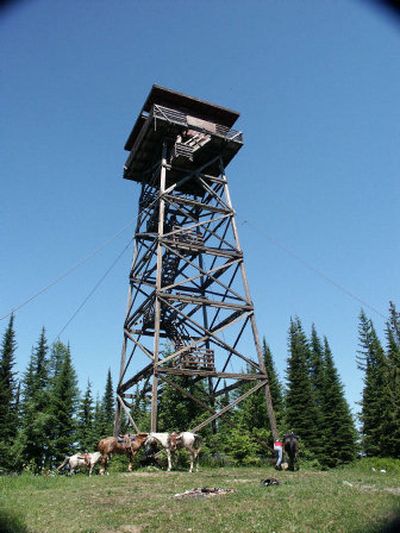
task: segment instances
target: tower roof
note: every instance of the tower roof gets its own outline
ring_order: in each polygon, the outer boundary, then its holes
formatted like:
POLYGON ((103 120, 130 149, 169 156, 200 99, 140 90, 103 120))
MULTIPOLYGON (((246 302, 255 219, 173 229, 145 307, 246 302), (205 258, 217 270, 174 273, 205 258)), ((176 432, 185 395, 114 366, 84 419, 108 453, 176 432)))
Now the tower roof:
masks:
POLYGON ((230 109, 172 90, 155 84, 152 87, 136 122, 126 142, 125 149, 130 151, 145 121, 143 113, 149 113, 153 105, 156 104, 174 109, 191 115, 226 127, 231 128, 241 114, 230 109))

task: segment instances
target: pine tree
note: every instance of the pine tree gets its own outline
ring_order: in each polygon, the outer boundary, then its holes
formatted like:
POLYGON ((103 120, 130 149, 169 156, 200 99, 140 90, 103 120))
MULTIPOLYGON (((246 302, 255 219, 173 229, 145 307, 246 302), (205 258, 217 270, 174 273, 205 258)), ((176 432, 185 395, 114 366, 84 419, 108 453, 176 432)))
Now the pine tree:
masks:
POLYGON ((22 427, 21 431, 18 437, 18 447, 21 451, 22 459, 25 464, 30 464, 35 471, 39 471, 49 463, 50 457, 49 451, 50 447, 49 436, 51 432, 51 416, 49 411, 50 397, 49 391, 48 360, 47 356, 48 350, 47 342, 44 328, 43 328, 37 344, 33 351, 24 380, 22 427))
POLYGON ((344 396, 343 386, 341 382, 337 371, 335 367, 331 350, 328 341, 325 336, 324 341, 324 373, 325 375, 323 380, 324 386, 323 390, 320 395, 323 414, 322 429, 324 436, 324 453, 319 462, 326 466, 334 467, 340 464, 350 462, 354 459, 356 435, 355 429, 349 406, 344 396))
POLYGON ((92 392, 91 384, 89 380, 83 397, 80 402, 78 417, 78 432, 77 437, 79 445, 79 449, 83 451, 90 451, 94 449, 95 445, 99 439, 96 438, 94 424, 94 410, 92 392))
POLYGON ((310 343, 310 377, 313 388, 315 392, 317 403, 321 403, 321 395, 323 391, 325 383, 324 350, 320 339, 316 330, 315 323, 312 327, 310 343))
MULTIPOLYGON (((324 424, 324 396, 326 393, 326 370, 325 365, 324 350, 316 329, 313 323, 311 332, 309 356, 309 366, 310 380, 314 395, 316 412, 316 427, 322 429, 324 424)), ((314 444, 314 451, 319 461, 323 463, 327 455, 326 440, 330 436, 320 429, 318 438, 314 444)))
MULTIPOLYGON (((231 409, 222 416, 217 419, 217 428, 219 433, 224 432, 228 428, 232 426, 233 413, 231 409)), ((216 410, 218 411, 229 405, 232 401, 231 396, 229 390, 227 390, 219 396, 216 402, 216 410)), ((223 389, 227 389, 227 383, 224 379, 223 389)))
POLYGON ((61 369, 65 358, 66 354, 70 351, 69 346, 67 346, 59 340, 56 340, 52 346, 48 366, 48 374, 50 379, 53 379, 60 374, 61 369))
POLYGON ((97 393, 94 409, 93 422, 93 432, 96 443, 102 438, 110 435, 105 434, 104 427, 104 417, 102 407, 102 403, 100 399, 97 393))
MULTIPOLYGON (((261 389, 252 394, 240 403, 235 411, 234 421, 236 425, 254 435, 261 430, 265 430, 264 436, 268 434, 269 447, 271 447, 273 439, 270 429, 265 397, 264 390, 261 389)), ((282 388, 277 375, 274 364, 271 351, 264 338, 263 341, 263 357, 269 381, 269 386, 274 410, 278 425, 283 423, 283 407, 282 388)), ((254 382, 250 382, 243 385, 237 389, 236 395, 240 395, 246 392, 254 386, 254 382)), ((248 373, 254 372, 254 370, 250 365, 246 368, 248 373)))
POLYGON ((15 417, 16 421, 15 426, 15 433, 16 435, 19 428, 20 428, 21 418, 21 380, 18 380, 15 397, 15 417))
POLYGON ((362 409, 360 415, 362 440, 365 453, 371 456, 378 455, 382 455, 382 448, 386 437, 383 432, 383 413, 386 411, 386 407, 389 400, 387 396, 387 362, 384 351, 374 328, 372 321, 368 319, 362 310, 360 314, 359 335, 359 341, 360 349, 358 352, 357 362, 360 369, 364 371, 364 385, 361 404, 362 409))
POLYGON ((400 350, 400 312, 398 312, 394 303, 395 302, 389 301, 389 319, 387 322, 387 330, 390 330, 393 336, 393 341, 396 347, 400 350))
POLYGON ((289 355, 287 367, 286 421, 287 419, 288 429, 293 431, 299 436, 310 451, 313 452, 318 438, 318 429, 316 423, 318 417, 314 393, 309 373, 310 349, 308 341, 301 324, 300 320, 297 316, 295 319, 291 319, 289 333, 289 355))
POLYGON ((387 400, 382 418, 382 433, 386 436, 381 443, 381 451, 384 456, 400 457, 400 315, 397 311, 394 303, 390 301, 389 308, 389 319, 386 325, 386 334, 387 346, 386 350, 387 362, 387 379, 384 396, 387 400))
MULTIPOLYGON (((133 404, 131 412, 132 417, 137 425, 141 431, 150 431, 150 400, 146 393, 147 391, 140 391, 138 384, 136 387, 133 404)), ((123 428, 123 432, 129 431, 129 424, 127 419, 122 412, 121 428, 123 428)))
MULTIPOLYGON (((162 431, 184 431, 194 426, 205 417, 204 408, 193 399, 184 395, 181 391, 170 384, 164 383, 159 396, 159 423, 162 431)), ((205 386, 201 381, 196 382, 193 378, 184 376, 171 376, 168 381, 189 392, 195 398, 199 401, 207 405, 207 398, 205 386)))
POLYGON ((16 389, 16 380, 14 371, 16 344, 14 328, 14 315, 11 315, 8 326, 4 334, 0 354, 0 457, 0 469, 10 470, 12 463, 12 458, 10 452, 10 446, 14 439, 17 431, 18 421, 18 413, 16 389))
POLYGON ((282 427, 284 423, 284 405, 283 396, 282 385, 279 380, 278 376, 273 359, 273 357, 269 346, 264 337, 263 342, 263 350, 264 362, 266 367, 267 373, 269 380, 269 386, 271 394, 272 401, 277 421, 278 427, 282 427))
POLYGON ((105 390, 102 400, 102 404, 101 408, 102 414, 103 419, 102 432, 104 436, 109 436, 113 434, 114 421, 115 409, 115 403, 113 389, 111 371, 109 368, 107 375, 105 390))
POLYGON ((75 452, 74 444, 76 440, 76 407, 78 399, 77 376, 72 364, 70 349, 58 340, 58 347, 52 351, 57 353, 55 372, 51 383, 50 394, 49 412, 51 416, 51 427, 50 444, 52 461, 59 462, 66 455, 71 455, 75 452))
MULTIPOLYGON (((258 390, 239 403, 234 411, 233 424, 243 432, 246 431, 250 433, 253 429, 257 429, 269 427, 265 402, 264 390, 258 390)), ((251 382, 245 382, 234 390, 232 394, 234 400, 254 387, 254 382, 250 381, 251 382)), ((247 365, 246 372, 250 373, 254 372, 254 368, 250 365, 247 365)))

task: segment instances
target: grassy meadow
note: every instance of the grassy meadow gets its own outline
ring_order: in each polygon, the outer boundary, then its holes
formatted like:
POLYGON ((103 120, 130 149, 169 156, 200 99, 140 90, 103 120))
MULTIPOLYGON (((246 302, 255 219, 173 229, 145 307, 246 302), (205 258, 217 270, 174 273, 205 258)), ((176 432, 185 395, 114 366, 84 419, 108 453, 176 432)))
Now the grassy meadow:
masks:
POLYGON ((0 529, 1 533, 44 532, 109 532, 134 533, 155 531, 164 532, 336 532, 376 532, 382 530, 383 524, 393 520, 400 505, 400 462, 390 462, 386 467, 386 472, 379 472, 383 465, 366 460, 344 468, 325 472, 302 469, 297 472, 276 472, 272 467, 258 468, 203 468, 196 475, 183 471, 168 472, 151 470, 141 470, 131 473, 113 472, 104 478, 96 475, 89 478, 85 475, 46 477, 27 475, 0 478, 0 529), (234 489, 234 493, 221 496, 177 499, 174 495, 196 487, 217 487, 234 489), (260 480, 275 476, 282 483, 278 486, 265 487, 260 485, 260 480))

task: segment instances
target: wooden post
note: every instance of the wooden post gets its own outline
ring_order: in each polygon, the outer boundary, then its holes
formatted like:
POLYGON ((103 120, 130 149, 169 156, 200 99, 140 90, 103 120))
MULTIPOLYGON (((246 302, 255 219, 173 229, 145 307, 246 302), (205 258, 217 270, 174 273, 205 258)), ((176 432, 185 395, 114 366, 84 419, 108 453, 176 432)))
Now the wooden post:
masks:
POLYGON ((164 232, 164 222, 165 202, 163 195, 166 185, 166 168, 167 164, 166 157, 166 143, 164 142, 163 147, 159 189, 160 193, 159 208, 158 230, 157 251, 157 265, 156 288, 155 306, 154 329, 154 348, 152 393, 151 404, 151 432, 157 432, 158 400, 158 372, 157 365, 159 358, 160 336, 161 303, 160 299, 162 276, 162 253, 163 255, 162 239, 164 232))

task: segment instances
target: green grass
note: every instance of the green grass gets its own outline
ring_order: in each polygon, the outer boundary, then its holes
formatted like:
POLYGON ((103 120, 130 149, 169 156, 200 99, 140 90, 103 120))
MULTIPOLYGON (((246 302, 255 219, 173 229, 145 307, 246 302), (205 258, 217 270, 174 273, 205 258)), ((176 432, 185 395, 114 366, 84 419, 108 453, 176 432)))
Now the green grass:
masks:
POLYGON ((132 533, 156 531, 165 532, 303 532, 365 532, 380 531, 382 523, 394 518, 400 499, 400 483, 397 466, 399 462, 389 465, 386 473, 372 472, 372 465, 360 462, 356 466, 325 472, 301 470, 297 472, 276 472, 271 468, 236 468, 202 469, 197 475, 186 472, 137 471, 132 473, 112 473, 106 477, 77 475, 73 477, 62 476, 45 478, 28 475, 0 478, 0 532, 69 532, 132 533), (176 499, 173 494, 202 486, 232 488, 236 491, 229 495, 204 498, 176 499), (260 487, 260 480, 267 477, 277 477, 281 482, 280 486, 260 487))

